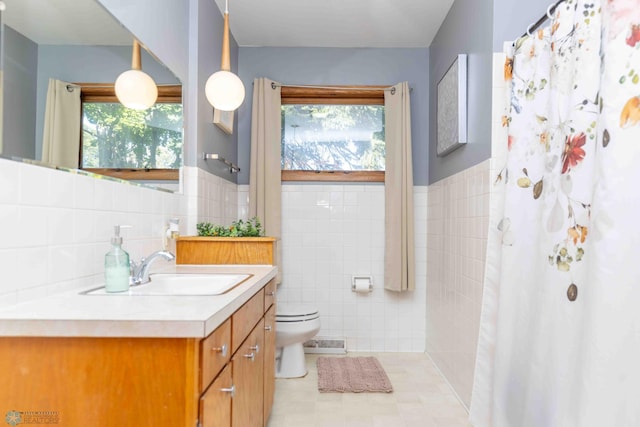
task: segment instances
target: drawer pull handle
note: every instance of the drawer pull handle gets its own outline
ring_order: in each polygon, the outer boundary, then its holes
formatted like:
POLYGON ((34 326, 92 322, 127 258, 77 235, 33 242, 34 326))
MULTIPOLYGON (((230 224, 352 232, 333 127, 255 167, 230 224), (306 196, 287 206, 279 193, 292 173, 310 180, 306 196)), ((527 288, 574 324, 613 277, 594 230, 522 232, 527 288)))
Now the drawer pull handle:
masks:
POLYGON ((255 353, 253 352, 249 354, 245 354, 244 357, 252 360, 253 362, 255 358, 255 353))
POLYGON ((267 292, 266 295, 270 297, 274 297, 275 296, 275 292, 273 291, 269 292, 267 292))
POLYGON ((265 326, 264 330, 268 332, 272 331, 272 326, 270 325, 265 326))
POLYGON ((255 345, 250 347, 249 348, 249 349, 256 352, 257 353, 258 353, 260 349, 258 344, 255 345))
POLYGON ((230 393, 230 396, 233 398, 235 394, 235 385, 233 385, 229 388, 221 388, 220 391, 226 393, 230 393))
POLYGON ((228 352, 228 348, 226 344, 224 344, 220 347, 213 347, 211 350, 214 352, 221 353, 221 355, 222 357, 226 357, 228 352))

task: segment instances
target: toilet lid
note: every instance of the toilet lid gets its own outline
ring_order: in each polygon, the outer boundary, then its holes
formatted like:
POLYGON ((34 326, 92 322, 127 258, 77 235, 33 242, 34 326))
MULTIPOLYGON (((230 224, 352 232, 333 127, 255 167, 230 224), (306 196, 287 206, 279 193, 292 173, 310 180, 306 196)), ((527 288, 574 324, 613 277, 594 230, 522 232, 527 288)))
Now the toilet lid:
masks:
POLYGON ((295 317, 316 316, 318 315, 318 309, 315 307, 307 305, 287 304, 279 304, 277 307, 276 317, 280 319, 286 319, 295 317))

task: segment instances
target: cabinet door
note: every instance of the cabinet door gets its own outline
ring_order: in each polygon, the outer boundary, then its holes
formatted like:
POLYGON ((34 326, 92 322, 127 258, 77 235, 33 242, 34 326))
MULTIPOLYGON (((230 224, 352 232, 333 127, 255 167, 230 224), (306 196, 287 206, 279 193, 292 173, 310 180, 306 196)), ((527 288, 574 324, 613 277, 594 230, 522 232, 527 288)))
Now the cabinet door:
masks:
POLYGON ((232 427, 263 427, 264 385, 263 381, 264 377, 263 371, 264 357, 264 320, 262 318, 232 358, 233 376, 236 392, 232 404, 232 427))
POLYGON ((200 418, 202 427, 224 427, 231 426, 231 414, 233 389, 231 365, 227 365, 218 377, 201 397, 200 402, 200 418))
POLYGON ((271 411, 274 399, 275 387, 275 353, 276 323, 276 306, 274 303, 265 314, 264 339, 264 417, 263 422, 266 427, 271 411))

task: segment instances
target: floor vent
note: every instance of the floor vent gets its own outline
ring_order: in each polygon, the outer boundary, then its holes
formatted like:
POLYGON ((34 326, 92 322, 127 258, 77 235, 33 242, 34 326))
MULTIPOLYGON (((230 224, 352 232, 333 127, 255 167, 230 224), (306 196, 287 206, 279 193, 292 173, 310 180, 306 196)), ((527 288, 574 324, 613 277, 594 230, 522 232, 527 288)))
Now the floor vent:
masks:
POLYGON ((316 337, 316 338, 308 341, 303 344, 304 352, 307 353, 338 354, 342 354, 346 353, 346 339, 325 338, 316 337))

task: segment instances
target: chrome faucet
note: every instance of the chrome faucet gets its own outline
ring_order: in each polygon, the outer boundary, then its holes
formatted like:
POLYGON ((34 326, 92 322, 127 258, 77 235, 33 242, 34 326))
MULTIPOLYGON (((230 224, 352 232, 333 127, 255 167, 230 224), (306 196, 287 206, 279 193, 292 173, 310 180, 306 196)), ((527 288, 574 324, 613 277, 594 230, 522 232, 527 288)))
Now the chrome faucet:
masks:
POLYGON ((158 258, 161 257, 168 261, 171 261, 175 259, 175 255, 167 251, 156 251, 147 257, 141 259, 140 263, 131 262, 131 276, 130 285, 138 285, 147 283, 150 281, 149 276, 150 265, 158 258))

